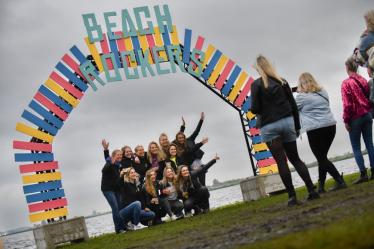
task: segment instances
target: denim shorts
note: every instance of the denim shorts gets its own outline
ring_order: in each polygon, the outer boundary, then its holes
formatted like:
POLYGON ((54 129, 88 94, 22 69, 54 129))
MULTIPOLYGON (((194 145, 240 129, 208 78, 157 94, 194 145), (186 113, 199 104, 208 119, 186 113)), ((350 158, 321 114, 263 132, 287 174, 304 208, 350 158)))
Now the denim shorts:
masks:
POLYGON ((284 142, 291 142, 296 140, 297 138, 295 129, 294 120, 293 116, 288 116, 290 117, 283 118, 277 121, 268 124, 260 128, 261 132, 262 140, 264 142, 269 142, 275 139, 276 138, 281 137, 283 143, 284 142))

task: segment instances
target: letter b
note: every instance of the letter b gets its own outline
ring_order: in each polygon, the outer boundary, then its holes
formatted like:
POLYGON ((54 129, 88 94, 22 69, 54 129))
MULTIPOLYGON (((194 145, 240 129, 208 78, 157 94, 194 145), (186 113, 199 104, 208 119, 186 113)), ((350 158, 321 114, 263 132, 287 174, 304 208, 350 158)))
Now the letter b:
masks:
POLYGON ((95 13, 87 13, 89 14, 84 14, 82 15, 87 32, 90 43, 98 42, 99 41, 103 40, 102 34, 103 35, 102 31, 101 26, 97 24, 96 18, 94 14, 95 13), (93 32, 97 31, 97 37, 93 37, 93 32), (91 25, 90 23, 91 20, 91 25))

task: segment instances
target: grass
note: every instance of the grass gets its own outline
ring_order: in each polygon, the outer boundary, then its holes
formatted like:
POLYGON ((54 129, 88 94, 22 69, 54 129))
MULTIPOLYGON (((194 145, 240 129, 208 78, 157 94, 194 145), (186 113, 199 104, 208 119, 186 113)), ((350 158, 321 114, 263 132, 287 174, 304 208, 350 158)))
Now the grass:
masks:
MULTIPOLYGON (((118 235, 114 234, 108 234, 91 239, 87 242, 69 245, 61 248, 74 249, 112 249, 135 248, 265 248, 288 248, 301 248, 305 249, 318 248, 330 249, 341 248, 374 248, 374 181, 353 186, 349 184, 358 174, 344 176, 350 187, 346 189, 324 194, 321 199, 304 203, 296 207, 286 208, 287 195, 283 194, 266 198, 253 202, 239 203, 219 208, 205 215, 201 215, 137 231, 118 235)), ((299 188, 296 193, 301 201, 307 194, 305 188, 299 188)), ((327 188, 334 182, 328 181, 327 188)))

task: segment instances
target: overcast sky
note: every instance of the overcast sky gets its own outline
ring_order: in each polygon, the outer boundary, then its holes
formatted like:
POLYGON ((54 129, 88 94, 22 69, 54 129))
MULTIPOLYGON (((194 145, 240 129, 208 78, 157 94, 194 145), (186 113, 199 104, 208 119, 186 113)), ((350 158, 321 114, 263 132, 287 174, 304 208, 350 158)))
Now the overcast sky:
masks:
MULTIPOLYGON (((348 135, 342 124, 342 103, 340 93, 340 83, 346 76, 343 62, 350 54, 365 26, 363 16, 366 10, 372 8, 372 1, 304 1, 218 1, 214 0, 206 1, 79 1, 75 0, 63 1, 8 1, 0 0, 0 53, 0 68, 1 82, 0 86, 1 140, 0 149, 3 153, 0 162, 0 231, 30 224, 18 166, 14 161, 13 139, 26 140, 30 138, 15 131, 16 123, 22 120, 20 116, 40 86, 46 80, 56 64, 72 45, 76 45, 87 53, 83 40, 86 34, 81 15, 85 13, 94 12, 104 27, 102 12, 115 11, 119 14, 121 10, 147 5, 169 4, 173 22, 177 27, 182 41, 185 27, 193 30, 193 43, 199 34, 256 78, 257 74, 251 66, 258 54, 262 53, 274 62, 280 74, 295 86, 298 76, 305 71, 311 72, 330 94, 330 103, 337 122, 337 135, 330 151, 331 156, 351 151, 348 135)), ((160 133, 165 131, 171 139, 179 129, 182 114, 187 122, 186 134, 190 134, 198 122, 201 110, 206 113, 206 118, 198 140, 206 136, 211 140, 204 147, 204 161, 210 160, 216 152, 223 158, 208 172, 208 185, 215 177, 221 181, 251 176, 252 172, 238 113, 187 74, 179 73, 108 84, 95 92, 89 89, 80 104, 72 113, 54 140, 53 149, 63 175, 63 186, 69 202, 70 217, 90 214, 93 210, 102 211, 110 209, 100 190, 101 169, 104 163, 100 141, 103 137, 110 141, 110 149, 119 148, 126 144, 132 147, 142 143, 146 148, 151 140, 157 141, 160 133)), ((301 158, 307 162, 314 161, 305 134, 299 144, 301 158)))

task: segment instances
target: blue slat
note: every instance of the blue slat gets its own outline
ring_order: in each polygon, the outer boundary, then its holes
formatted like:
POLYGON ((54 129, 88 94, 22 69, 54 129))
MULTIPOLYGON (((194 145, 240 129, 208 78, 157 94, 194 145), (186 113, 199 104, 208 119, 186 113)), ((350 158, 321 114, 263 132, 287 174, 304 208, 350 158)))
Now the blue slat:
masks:
POLYGON ((185 64, 189 64, 190 60, 191 41, 192 34, 192 30, 188 29, 185 29, 184 41, 183 50, 183 61, 185 64))
POLYGON ((253 119, 248 122, 250 123, 248 123, 250 128, 254 128, 255 127, 257 122, 256 123, 256 119, 253 119))
POLYGON ((60 61, 56 66, 55 68, 59 71, 72 82, 83 92, 87 91, 88 85, 86 84, 80 79, 72 72, 63 64, 60 61))
POLYGON ((21 162, 38 161, 53 161, 54 159, 53 153, 15 153, 15 162, 21 162))
POLYGON ((261 152, 255 153, 254 156, 257 161, 272 157, 272 155, 270 151, 263 151, 261 152))
POLYGON ((71 53, 77 58, 80 63, 81 64, 85 62, 87 60, 83 53, 74 45, 74 46, 70 48, 71 53))
POLYGON ((140 61, 138 57, 138 52, 137 54, 138 49, 140 51, 142 51, 141 48, 139 41, 137 36, 131 36, 131 38, 133 46, 136 59, 138 65, 139 65, 140 61))
POLYGON ((255 144, 262 143, 262 139, 261 135, 257 135, 255 136, 250 136, 251 140, 252 140, 252 144, 255 144))
POLYGON ((222 52, 218 50, 214 53, 214 54, 208 65, 205 69, 202 75, 202 77, 206 80, 208 80, 209 77, 214 69, 214 68, 217 64, 218 61, 222 55, 222 52))
POLYGON ((28 121, 32 123, 41 128, 49 133, 54 136, 57 134, 58 129, 55 127, 51 125, 44 120, 43 120, 26 110, 25 110, 22 115, 23 118, 28 121))
POLYGON ((229 77, 226 84, 224 86, 222 90, 222 94, 225 96, 227 96, 229 93, 234 83, 239 75, 241 71, 241 69, 240 67, 236 65, 233 71, 229 77))
POLYGON ((61 120, 45 109, 43 107, 33 100, 32 100, 30 104, 29 105, 30 108, 46 119, 55 126, 59 129, 61 128, 63 124, 62 120, 61 120))
POLYGON ((62 188, 62 185, 61 180, 56 180, 58 181, 54 181, 48 182, 35 184, 23 186, 23 188, 24 194, 28 194, 38 192, 49 190, 62 188))
POLYGON ((169 36, 169 32, 170 32, 165 24, 164 29, 164 33, 162 33, 162 36, 164 43, 165 46, 171 45, 170 37, 169 36))
POLYGON ((43 85, 41 85, 39 89, 40 94, 41 93, 50 100, 61 108, 68 113, 70 113, 73 109, 73 107, 65 101, 62 99, 52 91, 43 85))
POLYGON ((120 60, 119 53, 116 42, 116 40, 112 39, 114 40, 109 39, 109 44, 111 51, 114 55, 116 64, 117 64, 118 68, 122 68, 120 60))
POLYGON ((26 196, 26 199, 27 203, 31 203, 43 201, 47 200, 52 199, 63 197, 65 196, 64 190, 62 189, 58 189, 60 190, 57 190, 41 193, 29 195, 26 196))
POLYGON ((248 97, 244 104, 242 105, 241 110, 245 112, 248 112, 251 106, 251 98, 249 95, 248 97))

